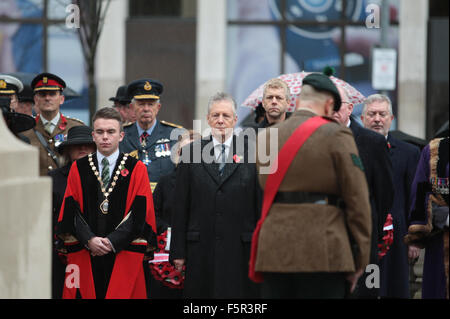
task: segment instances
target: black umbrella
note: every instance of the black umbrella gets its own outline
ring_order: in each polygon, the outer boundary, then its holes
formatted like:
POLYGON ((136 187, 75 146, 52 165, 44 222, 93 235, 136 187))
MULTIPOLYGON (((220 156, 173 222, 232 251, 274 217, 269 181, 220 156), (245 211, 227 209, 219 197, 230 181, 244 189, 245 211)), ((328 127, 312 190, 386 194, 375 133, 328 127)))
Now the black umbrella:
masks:
POLYGON ((426 140, 410 135, 399 130, 393 130, 395 131, 390 131, 389 134, 394 137, 405 142, 415 145, 422 149, 422 148, 428 144, 428 142, 426 140))
MULTIPOLYGON (((22 81, 23 85, 31 87, 31 83, 32 81, 37 75, 38 74, 34 73, 14 72, 16 73, 7 73, 7 74, 15 77, 22 81)), ((76 91, 69 87, 66 87, 63 92, 64 95, 66 100, 70 100, 72 99, 81 97, 81 95, 76 92, 76 91)))
POLYGON ((4 118, 9 129, 15 134, 28 130, 34 127, 36 123, 35 119, 28 115, 20 113, 14 112, 10 109, 10 98, 0 97, 0 107, 4 118))

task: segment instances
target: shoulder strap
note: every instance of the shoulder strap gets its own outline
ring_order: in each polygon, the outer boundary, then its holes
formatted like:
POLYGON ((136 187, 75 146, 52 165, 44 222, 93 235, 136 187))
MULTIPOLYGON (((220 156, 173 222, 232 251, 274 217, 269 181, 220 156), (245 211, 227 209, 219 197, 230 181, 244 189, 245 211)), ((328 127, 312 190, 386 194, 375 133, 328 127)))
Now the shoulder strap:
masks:
POLYGON ((39 131, 35 130, 34 130, 37 137, 39 141, 47 151, 55 162, 58 168, 60 166, 59 160, 56 154, 49 146, 46 140, 39 131))
POLYGON ((262 282, 262 274, 255 272, 255 265, 259 232, 266 217, 271 207, 276 194, 283 179, 292 161, 306 140, 321 126, 331 121, 319 116, 312 117, 300 125, 288 139, 283 146, 280 151, 277 158, 273 164, 277 168, 274 173, 268 176, 265 186, 262 208, 261 217, 253 234, 251 251, 249 275, 250 279, 256 282, 262 282))

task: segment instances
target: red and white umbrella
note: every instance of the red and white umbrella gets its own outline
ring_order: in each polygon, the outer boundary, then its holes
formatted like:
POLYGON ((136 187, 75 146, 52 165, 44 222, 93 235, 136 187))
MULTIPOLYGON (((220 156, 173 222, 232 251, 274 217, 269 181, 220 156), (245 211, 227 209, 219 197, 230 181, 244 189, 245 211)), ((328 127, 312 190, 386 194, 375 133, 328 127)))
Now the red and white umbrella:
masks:
MULTIPOLYGON (((283 74, 277 77, 283 80, 287 83, 290 89, 291 98, 290 103, 288 110, 290 112, 294 112, 297 97, 301 90, 303 78, 312 72, 301 71, 297 73, 283 74)), ((354 104, 360 104, 365 100, 365 96, 348 83, 340 79, 333 76, 329 76, 335 85, 340 86, 347 92, 350 103, 351 102, 354 104)), ((242 105, 248 107, 255 109, 262 100, 265 83, 261 85, 246 98, 242 105)))

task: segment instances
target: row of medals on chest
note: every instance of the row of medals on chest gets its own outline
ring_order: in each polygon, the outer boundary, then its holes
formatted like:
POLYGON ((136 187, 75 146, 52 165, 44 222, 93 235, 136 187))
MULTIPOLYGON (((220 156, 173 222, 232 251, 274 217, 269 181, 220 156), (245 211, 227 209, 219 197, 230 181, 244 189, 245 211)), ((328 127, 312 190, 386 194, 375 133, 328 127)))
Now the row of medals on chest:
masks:
POLYGON ((119 177, 120 172, 120 167, 124 166, 128 156, 128 154, 125 154, 118 167, 114 175, 111 184, 110 182, 110 186, 107 191, 106 191, 105 187, 108 185, 104 185, 99 173, 94 163, 92 158, 92 154, 89 154, 88 158, 89 162, 90 165, 93 172, 100 184, 102 193, 103 193, 105 199, 103 201, 100 205, 100 211, 104 214, 108 214, 109 204, 108 196, 110 195, 114 188, 116 184, 119 177))
MULTIPOLYGON (((158 143, 155 147, 155 155, 157 158, 162 157, 166 157, 171 155, 171 152, 169 143, 158 143)), ((148 151, 146 150, 147 144, 146 140, 144 138, 141 143, 143 153, 144 153, 147 158, 148 158, 148 151)), ((170 140, 166 140, 164 141, 168 141, 170 140)))

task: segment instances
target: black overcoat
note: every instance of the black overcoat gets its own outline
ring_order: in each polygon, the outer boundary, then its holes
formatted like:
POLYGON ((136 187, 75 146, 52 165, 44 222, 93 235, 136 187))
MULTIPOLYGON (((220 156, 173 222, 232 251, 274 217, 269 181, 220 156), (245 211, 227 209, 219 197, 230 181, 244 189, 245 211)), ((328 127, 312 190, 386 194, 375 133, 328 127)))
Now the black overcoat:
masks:
POLYGON ((183 148, 182 160, 177 169, 175 209, 173 219, 173 231, 170 259, 186 258, 186 277, 183 295, 188 298, 252 298, 259 297, 259 287, 248 279, 248 267, 252 234, 260 215, 261 192, 257 181, 255 160, 249 159, 248 144, 246 140, 244 150, 235 135, 222 176, 218 172, 218 164, 210 161, 214 157, 212 138, 198 140, 183 148))
POLYGON ((381 262, 381 296, 393 298, 410 298, 409 285, 409 273, 408 248, 403 239, 407 233, 408 225, 407 223, 409 210, 409 204, 411 189, 420 155, 420 149, 416 146, 399 140, 393 137, 389 134, 387 139, 390 145, 389 153, 393 166, 393 174, 395 191, 395 195, 391 212, 393 217, 394 235, 394 241, 386 255, 381 262))
MULTIPOLYGON (((362 161, 369 189, 369 196, 372 214, 372 236, 371 245, 370 264, 379 264, 378 251, 378 245, 382 240, 383 232, 383 228, 386 218, 392 207, 394 195, 393 174, 391 161, 389 156, 387 143, 385 138, 380 134, 365 128, 360 125, 353 119, 351 119, 350 129, 351 129, 362 161)), ((365 272, 359 281, 358 288, 354 294, 359 297, 375 297, 379 296, 379 290, 375 288, 368 289, 365 285, 366 274, 365 272)))

